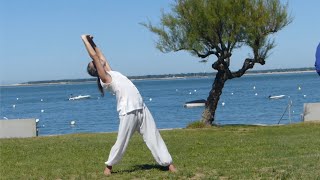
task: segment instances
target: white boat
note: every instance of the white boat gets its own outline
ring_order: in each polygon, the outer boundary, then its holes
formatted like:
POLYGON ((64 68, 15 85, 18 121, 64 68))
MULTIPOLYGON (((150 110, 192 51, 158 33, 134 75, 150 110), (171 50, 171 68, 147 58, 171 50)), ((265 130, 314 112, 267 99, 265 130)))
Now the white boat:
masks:
POLYGON ((269 99, 279 99, 285 97, 285 95, 278 95, 274 96, 269 96, 269 99))
POLYGON ((196 100, 188 102, 185 103, 184 106, 186 108, 201 107, 205 106, 206 102, 206 100, 202 99, 198 100, 196 100))
POLYGON ((74 100, 87 99, 91 97, 90 95, 80 95, 76 96, 72 96, 68 99, 70 100, 74 100))

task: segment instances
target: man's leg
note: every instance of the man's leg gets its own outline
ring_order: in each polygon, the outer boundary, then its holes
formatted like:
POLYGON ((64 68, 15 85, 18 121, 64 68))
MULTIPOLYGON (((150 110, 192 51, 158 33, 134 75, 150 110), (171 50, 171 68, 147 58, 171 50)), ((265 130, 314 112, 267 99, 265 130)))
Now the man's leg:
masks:
POLYGON ((111 170, 113 165, 117 164, 120 161, 124 154, 128 145, 130 139, 137 128, 137 122, 135 112, 134 110, 133 112, 119 117, 120 120, 118 133, 116 142, 113 146, 110 151, 109 157, 107 162, 105 162, 106 166, 107 166, 104 172, 107 175, 111 174, 111 170))
POLYGON ((139 120, 144 122, 140 122, 140 127, 139 131, 151 152, 154 158, 160 166, 168 166, 170 171, 176 171, 175 168, 172 163, 172 158, 157 128, 154 120, 148 108, 145 106, 140 117, 139 120))

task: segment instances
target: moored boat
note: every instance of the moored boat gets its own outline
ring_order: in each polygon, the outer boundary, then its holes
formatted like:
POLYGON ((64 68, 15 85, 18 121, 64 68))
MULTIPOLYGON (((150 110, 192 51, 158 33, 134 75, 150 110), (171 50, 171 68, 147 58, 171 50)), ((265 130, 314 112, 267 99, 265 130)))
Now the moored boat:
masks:
POLYGON ((279 95, 271 96, 270 94, 269 99, 279 99, 285 97, 285 95, 279 95))
POLYGON ((185 108, 201 107, 205 106, 206 102, 206 100, 202 99, 198 100, 197 100, 186 102, 184 105, 185 108))
POLYGON ((69 100, 74 100, 87 99, 91 97, 90 95, 80 95, 76 96, 73 96, 69 97, 69 100))

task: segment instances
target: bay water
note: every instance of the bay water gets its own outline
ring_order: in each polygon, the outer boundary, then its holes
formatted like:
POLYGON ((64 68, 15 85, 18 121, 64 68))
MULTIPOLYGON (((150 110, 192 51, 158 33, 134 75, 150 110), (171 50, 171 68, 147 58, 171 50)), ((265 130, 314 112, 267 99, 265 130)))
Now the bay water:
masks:
MULTIPOLYGON (((96 83, 80 83, 74 84, 33 85, 27 86, 1 86, 1 108, 0 119, 17 119, 34 118, 39 120, 37 125, 39 130, 39 135, 51 135, 77 133, 114 132, 118 130, 118 114, 116 111, 116 100, 114 96, 106 92, 104 97, 101 97, 97 89, 96 83), (68 101, 70 94, 77 95, 91 95, 90 99, 68 101), (73 120, 75 125, 70 125, 73 120)), ((234 79, 227 81, 220 99, 215 118, 215 123, 219 125, 234 124, 265 124, 270 125, 279 123, 284 124, 302 122, 303 104, 308 103, 320 102, 320 78, 316 73, 310 72, 308 73, 266 74, 246 75, 240 78, 234 79), (267 98, 271 95, 285 95, 284 98, 274 100, 267 98), (291 102, 290 108, 287 108, 291 102)), ((203 107, 193 108, 183 108, 184 102, 200 99, 206 99, 211 88, 214 77, 208 77, 198 78, 194 78, 165 79, 153 80, 132 80, 142 95, 146 105, 148 106, 154 118, 159 129, 174 128, 184 128, 191 122, 199 120, 204 109, 203 107)))

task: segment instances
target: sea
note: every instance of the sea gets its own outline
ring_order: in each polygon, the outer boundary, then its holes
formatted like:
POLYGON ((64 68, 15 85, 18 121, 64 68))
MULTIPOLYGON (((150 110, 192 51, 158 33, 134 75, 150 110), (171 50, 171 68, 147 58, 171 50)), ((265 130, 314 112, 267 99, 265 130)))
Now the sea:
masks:
MULTIPOLYGON (((116 101, 115 96, 106 92, 104 98, 100 95, 95 82, 90 83, 64 84, 18 86, 1 86, 1 108, 0 119, 25 119, 32 118, 36 119, 39 136, 81 133, 114 132, 118 131, 118 114, 116 110, 116 101), (75 100, 71 101, 67 99, 72 95, 90 95, 90 99, 75 100)), ((245 75, 240 78, 229 80, 226 83, 217 108, 214 123, 218 125, 239 124, 247 124, 251 125, 256 124, 269 125, 298 123, 302 121, 304 103, 311 103, 320 102, 320 76, 314 72, 303 73, 263 74, 245 75), (282 98, 278 99, 268 99, 274 95, 286 95, 282 98)), ((145 103, 151 112, 159 129, 185 128, 189 123, 200 120, 204 107, 190 108, 184 108, 185 102, 201 99, 206 99, 211 89, 214 77, 203 77, 185 78, 132 80, 143 97, 145 103)))

